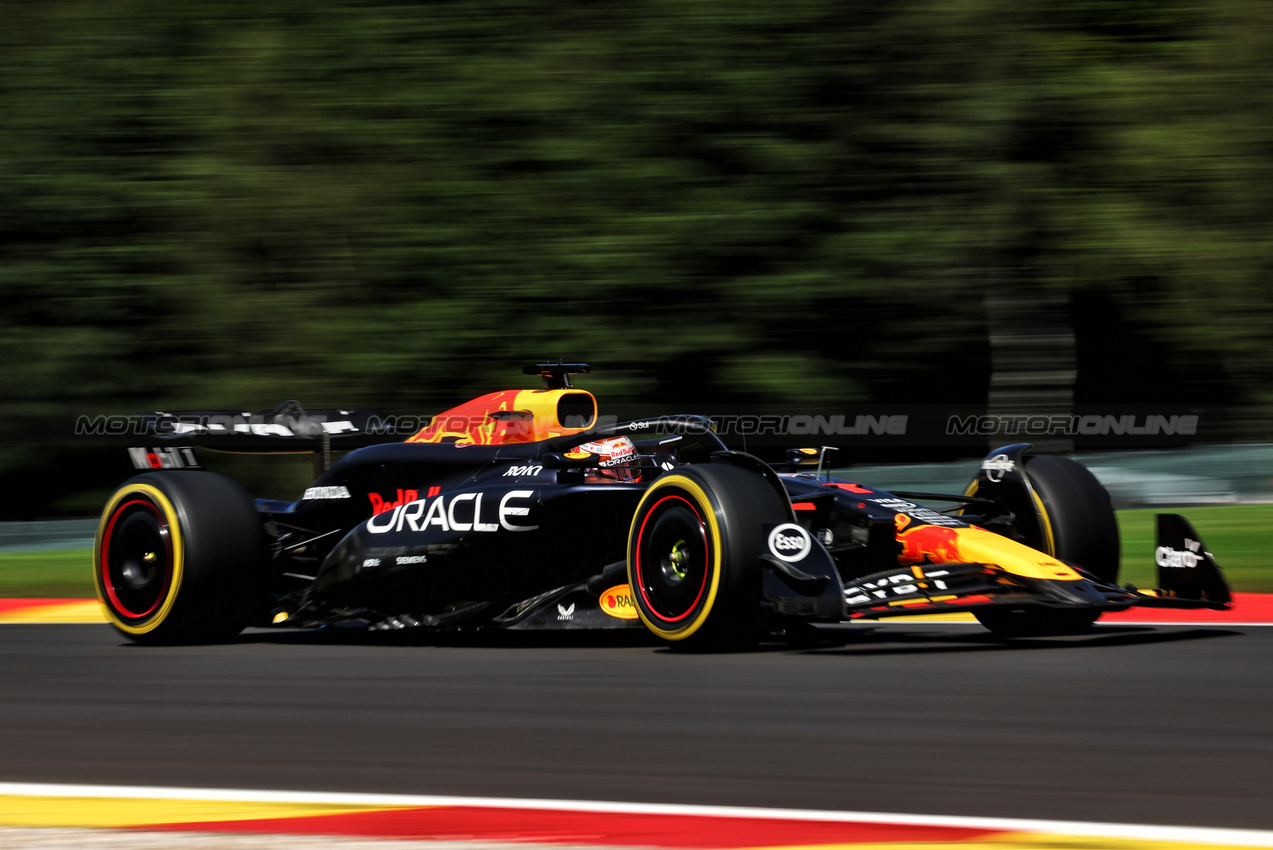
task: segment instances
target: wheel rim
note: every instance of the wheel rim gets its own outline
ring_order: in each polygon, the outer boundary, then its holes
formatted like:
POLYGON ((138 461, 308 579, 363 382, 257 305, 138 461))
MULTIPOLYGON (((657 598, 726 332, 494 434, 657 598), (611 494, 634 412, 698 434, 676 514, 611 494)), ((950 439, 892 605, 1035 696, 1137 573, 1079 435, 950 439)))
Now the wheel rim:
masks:
POLYGON ((698 608, 704 597, 710 580, 712 557, 705 520, 695 505, 681 495, 667 495, 655 502, 643 519, 638 533, 634 569, 638 591, 648 613, 664 623, 674 624, 686 619, 698 608))
POLYGON ((172 583, 174 565, 172 531, 164 514, 156 504, 148 498, 136 494, 118 505, 112 513, 103 533, 99 567, 102 587, 111 606, 119 616, 133 621, 148 617, 158 609, 167 596, 172 583))

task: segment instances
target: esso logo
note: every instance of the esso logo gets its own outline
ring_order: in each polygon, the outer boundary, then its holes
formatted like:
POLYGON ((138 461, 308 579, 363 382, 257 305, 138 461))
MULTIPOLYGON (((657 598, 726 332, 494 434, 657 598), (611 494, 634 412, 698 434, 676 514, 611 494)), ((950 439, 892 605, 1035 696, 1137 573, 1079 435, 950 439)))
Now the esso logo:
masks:
POLYGON ((790 563, 798 562, 808 555, 812 547, 812 540, 808 532, 802 527, 793 523, 786 523, 776 526, 770 533, 768 539, 768 546, 771 553, 780 560, 790 563))
POLYGON ((599 605, 603 613, 616 618, 628 620, 636 620, 638 616, 632 591, 628 583, 609 588, 600 595, 599 605))

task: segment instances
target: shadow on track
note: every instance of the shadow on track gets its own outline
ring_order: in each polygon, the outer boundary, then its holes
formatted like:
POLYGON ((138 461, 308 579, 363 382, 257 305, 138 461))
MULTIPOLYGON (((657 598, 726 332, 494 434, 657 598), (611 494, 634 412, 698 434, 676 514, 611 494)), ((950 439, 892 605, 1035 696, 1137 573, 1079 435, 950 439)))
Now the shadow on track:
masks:
POLYGON ((422 629, 372 632, 359 628, 275 629, 251 629, 224 643, 228 645, 248 643, 283 645, 344 645, 400 647, 487 647, 504 649, 558 647, 566 648, 657 647, 661 644, 651 633, 636 629, 514 632, 495 629, 476 629, 460 631, 431 631, 422 629))
POLYGON ((855 634, 833 646, 802 648, 803 652, 823 655, 870 656, 919 654, 1037 651, 1063 649, 1080 650, 1089 648, 1134 646, 1240 636, 1242 631, 1205 627, 1166 630, 1149 626, 1100 626, 1076 635, 1046 637, 1006 639, 987 632, 976 632, 960 635, 945 631, 936 633, 921 631, 882 634, 877 631, 855 634))
MULTIPOLYGON (((1241 631, 1211 627, 1171 628, 1128 625, 1099 626, 1079 635, 1008 639, 974 628, 900 630, 895 627, 857 626, 808 627, 779 640, 769 640, 736 654, 788 653, 831 656, 885 656, 890 655, 1034 651, 1146 645, 1239 636, 1241 631)), ((219 645, 228 646, 250 644, 309 646, 454 647, 487 647, 507 650, 549 648, 646 648, 658 653, 678 653, 645 631, 635 630, 515 632, 487 629, 443 631, 411 630, 372 633, 362 628, 326 628, 319 629, 253 628, 219 645)), ((138 649, 145 647, 123 644, 138 649)))

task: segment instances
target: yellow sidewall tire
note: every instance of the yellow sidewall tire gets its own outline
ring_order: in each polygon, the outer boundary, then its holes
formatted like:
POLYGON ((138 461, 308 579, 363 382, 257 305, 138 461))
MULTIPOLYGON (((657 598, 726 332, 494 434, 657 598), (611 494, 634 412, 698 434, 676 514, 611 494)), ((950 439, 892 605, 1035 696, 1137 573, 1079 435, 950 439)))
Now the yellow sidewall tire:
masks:
POLYGON ((630 526, 628 545, 628 577, 638 615, 651 632, 674 647, 703 650, 738 649, 754 643, 761 633, 762 552, 765 524, 786 522, 789 510, 787 499, 756 472, 724 463, 685 466, 656 480, 641 498, 630 526))
MULTIPOLYGON (((721 565, 723 545, 714 507, 708 495, 698 483, 682 474, 662 477, 646 492, 638 506, 629 534, 629 541, 634 540, 638 532, 637 523, 646 518, 646 508, 657 503, 667 493, 678 488, 691 496, 694 505, 706 519, 705 528, 708 539, 710 558, 710 571, 707 578, 706 597, 698 611, 683 625, 672 628, 665 628, 653 619, 644 606, 636 604, 638 615, 646 627, 658 637, 671 641, 679 641, 691 637, 701 628, 711 614, 720 589, 721 565)), ((632 566, 633 558, 629 556, 629 580, 635 596, 641 592, 638 584, 633 584, 632 566)))
POLYGON ((131 483, 124 486, 113 495, 103 511, 95 538, 94 555, 94 580, 99 601, 106 611, 112 625, 129 635, 146 635, 162 625, 170 613, 179 595, 184 574, 185 550, 183 534, 176 509, 166 495, 156 487, 145 483, 131 483), (172 559, 169 567, 171 574, 166 592, 156 611, 144 618, 133 619, 121 617, 117 607, 110 599, 103 579, 107 567, 103 562, 103 544, 108 525, 117 518, 115 514, 121 504, 132 496, 142 496, 159 510, 166 525, 171 539, 172 559))
POLYGON ((125 483, 108 501, 100 522, 94 548, 94 583, 111 625, 130 641, 151 644, 184 643, 222 640, 237 634, 250 621, 262 617, 268 576, 264 531, 253 500, 242 486, 225 476, 199 471, 156 471, 143 474, 125 483))

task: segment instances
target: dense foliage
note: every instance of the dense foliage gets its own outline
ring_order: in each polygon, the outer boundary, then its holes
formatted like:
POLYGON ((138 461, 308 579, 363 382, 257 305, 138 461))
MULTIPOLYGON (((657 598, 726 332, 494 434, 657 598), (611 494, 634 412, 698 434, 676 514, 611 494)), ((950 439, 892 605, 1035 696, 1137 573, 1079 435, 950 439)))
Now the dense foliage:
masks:
MULTIPOLYGON (((509 367, 545 357, 588 359, 601 369, 588 386, 611 397, 676 404, 696 400, 834 403, 910 397, 918 381, 935 400, 985 400, 989 362, 984 297, 987 290, 1068 293, 1080 346, 1077 398, 1182 396, 1202 402, 1273 403, 1269 271, 1273 9, 1249 0, 1075 0, 692 1, 554 4, 508 1, 305 3, 294 0, 59 0, 3 3, 0 159, 0 398, 9 424, 54 414, 147 407, 265 407, 284 398, 429 411, 471 389, 508 383, 509 367)), ((0 469, 32 463, 10 439, 0 469)), ((1249 415, 1237 436, 1265 436, 1263 420, 1249 415)))

